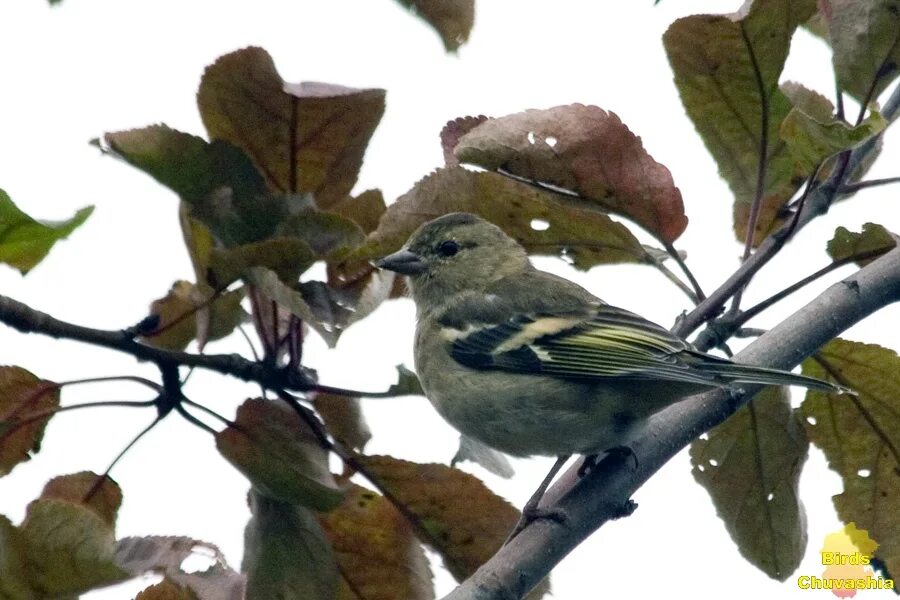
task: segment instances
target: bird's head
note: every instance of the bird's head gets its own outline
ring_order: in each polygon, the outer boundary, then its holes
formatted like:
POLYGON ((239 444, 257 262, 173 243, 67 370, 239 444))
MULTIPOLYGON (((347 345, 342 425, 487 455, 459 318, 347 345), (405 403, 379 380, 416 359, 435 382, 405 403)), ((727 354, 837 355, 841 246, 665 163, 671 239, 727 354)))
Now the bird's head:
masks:
POLYGON ((494 281, 529 268, 530 263, 523 247, 496 226, 475 215, 467 213, 451 213, 423 224, 413 233, 402 249, 373 263, 376 267, 394 271, 408 276, 413 297, 420 309, 426 309, 432 304, 439 304, 447 297, 462 291, 482 289, 494 281))

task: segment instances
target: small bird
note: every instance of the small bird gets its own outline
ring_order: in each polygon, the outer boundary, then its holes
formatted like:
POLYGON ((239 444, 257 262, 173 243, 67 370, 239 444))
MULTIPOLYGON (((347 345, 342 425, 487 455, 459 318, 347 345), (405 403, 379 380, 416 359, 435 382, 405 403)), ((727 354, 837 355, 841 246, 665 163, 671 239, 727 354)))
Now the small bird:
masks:
MULTIPOLYGON (((425 393, 440 414, 459 431, 501 451, 517 456, 547 455, 560 457, 542 489, 570 454, 595 455, 613 450, 625 450, 654 413, 693 394, 735 382, 804 386, 839 394, 850 390, 827 382, 775 369, 744 365, 701 352, 664 328, 626 310, 605 303, 575 283, 533 267, 523 247, 496 226, 470 213, 450 213, 421 225, 402 249, 372 264, 407 276, 417 313, 414 354, 416 369, 425 393)), ((541 494, 536 494, 525 508, 535 509, 541 494)))

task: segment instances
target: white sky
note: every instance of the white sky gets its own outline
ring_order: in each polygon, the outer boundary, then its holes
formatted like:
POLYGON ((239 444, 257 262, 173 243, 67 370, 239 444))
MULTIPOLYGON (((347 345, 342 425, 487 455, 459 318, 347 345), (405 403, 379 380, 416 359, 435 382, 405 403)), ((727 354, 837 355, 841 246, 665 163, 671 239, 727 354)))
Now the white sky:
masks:
MULTIPOLYGON (((211 0, 66 0, 54 10, 42 0, 4 0, 0 5, 0 185, 22 209, 43 220, 68 218, 80 206, 96 204, 94 216, 27 277, 0 266, 0 290, 63 319, 103 328, 120 328, 137 322, 176 279, 193 277, 178 229, 176 197, 136 170, 104 156, 86 142, 102 133, 162 122, 187 132, 204 134, 193 98, 204 67, 220 55, 251 44, 266 47, 287 81, 313 80, 387 89, 387 112, 370 146, 357 190, 380 186, 389 202, 442 162, 437 134, 448 119, 470 114, 498 115, 574 102, 595 104, 617 113, 658 160, 669 167, 683 193, 691 225, 677 244, 708 291, 735 268, 740 250, 730 231, 730 194, 682 110, 659 38, 669 22, 688 13, 734 11, 739 2, 665 0, 655 9, 650 1, 480 0, 471 41, 455 56, 446 56, 436 35, 390 0, 255 1, 211 0)), ((671 597, 808 597, 796 587, 796 575, 819 575, 823 569, 817 555, 825 535, 839 527, 829 498, 842 488, 818 451, 812 450, 800 484, 809 522, 808 555, 793 579, 784 584, 771 581, 743 560, 719 522, 705 492, 692 481, 686 452, 678 456, 634 496, 640 506, 633 517, 608 525, 569 556, 554 572, 555 598, 567 600, 656 592, 671 597)), ((125 491, 117 535, 185 534, 220 545, 234 566, 240 565, 247 482, 218 455, 209 436, 172 416, 129 453, 112 474, 125 491)), ((26 505, 52 475, 88 469, 100 471, 153 414, 114 408, 62 414, 50 424, 41 454, 0 481, 0 512, 18 523, 26 505)), ((392 382, 396 363, 412 364, 413 305, 405 300, 390 302, 348 332, 334 351, 312 338, 303 355, 325 383, 359 389, 381 390, 392 382)), ((899 187, 867 191, 811 226, 753 282, 745 307, 827 263, 823 247, 838 223, 856 231, 869 220, 900 230, 899 187)), ((422 398, 365 401, 365 411, 375 435, 367 450, 422 461, 447 462, 456 449, 456 436, 422 398)), ((0 364, 17 364, 53 381, 125 373, 157 376, 153 369, 122 356, 82 345, 17 334, 0 326, 0 364)), ((668 326, 687 305, 683 295, 646 267, 614 266, 577 274, 557 260, 539 263, 575 279, 599 295, 668 326)), ((801 33, 785 75, 831 96, 830 58, 823 44, 801 33)), ((187 391, 191 397, 229 415, 255 388, 197 373, 187 391)), ((549 459, 515 460, 517 474, 511 482, 484 476, 494 489, 521 507, 548 467, 549 459)), ((900 312, 895 305, 846 333, 846 337, 895 348, 900 312)), ((144 390, 114 384, 65 390, 64 402, 147 398, 144 390)), ((763 315, 754 325, 769 326, 824 288, 824 281, 763 315)), ((873 177, 897 175, 899 135, 892 131, 873 177)), ((92 599, 130 598, 144 583, 87 595, 92 599)), ((208 349, 212 352, 247 352, 237 336, 208 349)), ((437 568, 438 595, 453 587, 449 575, 437 568)))

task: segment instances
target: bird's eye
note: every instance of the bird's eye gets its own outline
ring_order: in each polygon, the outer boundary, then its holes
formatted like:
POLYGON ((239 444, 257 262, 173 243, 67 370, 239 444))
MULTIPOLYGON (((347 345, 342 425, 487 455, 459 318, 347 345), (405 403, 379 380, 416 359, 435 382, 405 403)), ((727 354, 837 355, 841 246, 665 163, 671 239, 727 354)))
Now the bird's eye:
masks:
POLYGON ((451 257, 455 255, 459 250, 458 244, 454 241, 450 240, 446 240, 441 243, 438 247, 438 251, 442 257, 451 257))

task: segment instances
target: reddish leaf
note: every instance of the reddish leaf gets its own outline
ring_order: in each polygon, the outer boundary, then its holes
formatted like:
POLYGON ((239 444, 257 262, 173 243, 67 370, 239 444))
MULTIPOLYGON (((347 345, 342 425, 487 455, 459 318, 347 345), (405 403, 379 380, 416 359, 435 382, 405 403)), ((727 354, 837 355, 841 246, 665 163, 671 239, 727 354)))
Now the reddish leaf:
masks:
POLYGON ((44 429, 54 410, 59 407, 60 392, 54 383, 40 379, 23 368, 3 365, 0 369, 0 476, 8 474, 16 465, 30 459, 31 455, 39 451, 44 429), (49 412, 46 416, 31 420, 30 416, 49 412), (30 421, 21 426, 16 422, 30 421))
POLYGON ((583 207, 610 211, 627 216, 661 239, 672 243, 684 230, 687 223, 680 191, 675 187, 670 171, 651 157, 644 148, 641 142, 615 114, 594 106, 576 104, 543 110, 531 110, 483 122, 461 137, 455 149, 456 156, 463 162, 476 164, 490 170, 501 170, 523 178, 572 191, 586 200, 583 207))

